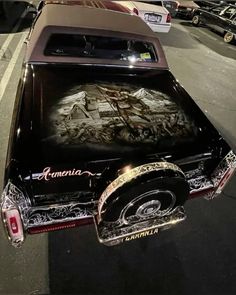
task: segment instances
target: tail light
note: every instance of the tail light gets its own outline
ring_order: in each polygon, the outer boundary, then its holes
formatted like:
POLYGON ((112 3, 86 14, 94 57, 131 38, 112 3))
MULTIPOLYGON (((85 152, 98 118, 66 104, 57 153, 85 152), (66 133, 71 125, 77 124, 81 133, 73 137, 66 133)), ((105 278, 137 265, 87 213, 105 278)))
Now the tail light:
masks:
POLYGON ((137 8, 133 8, 133 13, 137 15, 139 15, 139 12, 137 8))
POLYGON ((10 208, 12 209, 4 210, 3 211, 3 218, 5 226, 6 227, 9 238, 14 246, 17 247, 23 243, 24 239, 24 232, 22 223, 19 211, 15 208, 10 208))
POLYGON ((171 22, 171 16, 169 12, 167 16, 166 22, 169 23, 171 22))
POLYGON ((2 194, 1 201, 1 212, 3 223, 5 227, 8 237, 14 247, 20 247, 23 243, 25 239, 24 231, 25 229, 24 216, 28 209, 28 203, 27 203, 24 195, 21 190, 12 183, 8 182, 2 194))

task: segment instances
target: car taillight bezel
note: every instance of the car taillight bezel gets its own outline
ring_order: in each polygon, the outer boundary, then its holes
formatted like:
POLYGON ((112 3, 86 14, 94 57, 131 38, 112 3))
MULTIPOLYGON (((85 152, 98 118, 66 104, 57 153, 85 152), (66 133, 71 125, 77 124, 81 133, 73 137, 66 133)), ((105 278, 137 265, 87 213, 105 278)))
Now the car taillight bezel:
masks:
POLYGON ((24 228, 22 222, 21 216, 18 208, 10 208, 12 209, 2 210, 2 213, 3 221, 8 238, 11 242, 12 245, 17 248, 21 246, 25 239, 24 228), (13 227, 14 225, 14 229, 13 227))
MULTIPOLYGON (((211 174, 209 177, 204 176, 200 176, 203 178, 203 184, 201 188, 199 189, 194 190, 194 189, 190 191, 190 195, 189 198, 201 197, 205 197, 207 199, 213 199, 222 193, 223 190, 226 185, 234 174, 234 173, 236 169, 236 156, 235 154, 231 149, 220 162, 219 164, 211 174)), ((195 182, 194 178, 190 179, 189 180, 189 184, 191 181, 195 182)), ((197 177, 196 179, 198 181, 199 181, 197 177)))
POLYGON ((133 13, 138 16, 139 16, 139 12, 137 8, 133 8, 133 13))
POLYGON ((17 248, 21 246, 25 239, 25 231, 27 224, 27 220, 26 216, 30 206, 28 198, 24 196, 21 190, 11 182, 9 181, 6 186, 2 194, 1 207, 1 214, 4 227, 8 238, 13 246, 17 248))
POLYGON ((167 15, 166 22, 169 23, 171 22, 171 14, 169 12, 167 15))

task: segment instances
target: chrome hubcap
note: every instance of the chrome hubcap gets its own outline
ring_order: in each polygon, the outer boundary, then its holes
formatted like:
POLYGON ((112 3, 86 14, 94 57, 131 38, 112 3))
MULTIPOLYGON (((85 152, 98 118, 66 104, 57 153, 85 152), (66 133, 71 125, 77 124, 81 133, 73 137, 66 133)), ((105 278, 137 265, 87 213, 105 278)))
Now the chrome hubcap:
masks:
POLYGON ((148 202, 147 202, 140 206, 137 211, 136 214, 142 218, 145 217, 149 217, 147 216, 152 215, 156 213, 160 210, 161 206, 161 202, 158 200, 153 200, 148 202))
POLYGON ((122 224, 126 224, 136 222, 141 220, 142 219, 153 218, 159 216, 163 216, 167 214, 172 211, 176 202, 176 197, 173 193, 173 192, 166 190, 154 190, 149 192, 148 192, 141 195, 126 205, 123 209, 120 216, 120 220, 122 224), (167 199, 169 203, 166 207, 162 209, 162 204, 161 200, 157 200, 159 196, 163 196, 167 199), (137 203, 143 202, 144 200, 144 203, 139 206, 138 207, 133 214, 135 215, 130 215, 129 210, 133 208, 139 204, 137 203), (150 196, 152 198, 154 199, 150 200, 150 196), (148 199, 147 201, 145 203, 145 199, 148 199))
POLYGON ((231 42, 233 39, 233 34, 228 32, 228 33, 225 34, 224 38, 225 42, 231 42))
POLYGON ((198 16, 194 16, 192 21, 194 24, 198 24, 199 21, 199 17, 198 16))

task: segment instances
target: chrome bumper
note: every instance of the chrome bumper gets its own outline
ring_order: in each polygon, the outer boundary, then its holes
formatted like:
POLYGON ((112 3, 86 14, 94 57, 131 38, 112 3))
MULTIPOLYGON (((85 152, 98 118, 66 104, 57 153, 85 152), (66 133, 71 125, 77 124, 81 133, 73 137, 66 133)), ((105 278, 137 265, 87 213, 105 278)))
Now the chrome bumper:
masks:
POLYGON ((126 241, 130 241, 136 239, 157 234, 159 230, 163 230, 171 227, 180 222, 185 220, 186 218, 185 212, 183 207, 176 207, 170 214, 160 217, 151 219, 136 223, 132 225, 114 227, 113 225, 105 224, 98 224, 96 216, 94 217, 94 221, 96 228, 98 238, 99 242, 104 244, 108 246, 113 246, 121 243, 126 241))

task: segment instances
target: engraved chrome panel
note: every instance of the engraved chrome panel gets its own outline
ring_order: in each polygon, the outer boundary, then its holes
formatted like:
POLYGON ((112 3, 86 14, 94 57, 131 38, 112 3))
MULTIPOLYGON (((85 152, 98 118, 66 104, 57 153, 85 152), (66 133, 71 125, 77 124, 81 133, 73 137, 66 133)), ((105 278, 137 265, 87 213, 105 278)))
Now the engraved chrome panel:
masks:
POLYGON ((209 188, 213 188, 214 186, 211 180, 205 176, 204 175, 193 178, 188 180, 188 181, 190 188, 190 194, 193 193, 200 191, 204 189, 205 190, 209 188))
POLYGON ((22 245, 25 239, 24 232, 24 231, 27 227, 28 221, 28 213, 30 206, 30 200, 24 195, 20 189, 10 182, 8 182, 2 194, 1 201, 1 210, 3 222, 9 239, 14 247, 18 247, 22 245), (5 216, 11 211, 18 212, 21 220, 19 221, 18 219, 18 222, 22 222, 23 227, 20 233, 21 234, 10 234, 8 227, 7 221, 7 217, 5 216))
POLYGON ((115 227, 110 225, 101 225, 97 223, 96 216, 94 219, 96 227, 97 233, 98 238, 100 242, 108 246, 112 246, 126 241, 151 235, 157 233, 156 229, 166 229, 182 221, 186 218, 185 212, 183 207, 176 207, 171 213, 171 214, 160 217, 149 219, 145 221, 136 223, 131 225, 119 227, 115 227))
POLYGON ((212 199, 218 196, 222 191, 224 186, 229 179, 233 174, 236 168, 236 156, 233 151, 230 151, 220 163, 217 167, 213 172, 210 177, 202 174, 203 172, 201 168, 190 171, 185 174, 187 178, 190 188, 190 195, 199 192, 207 191, 205 197, 207 200, 212 199), (213 191, 209 191, 210 188, 213 191))
POLYGON ((31 203, 29 198, 22 193, 22 191, 9 181, 2 194, 1 207, 2 211, 5 211, 11 209, 16 208, 19 210, 22 220, 25 229, 26 227, 27 229, 28 221, 28 214, 29 210, 31 207, 31 203))
POLYGON ((230 151, 226 156, 220 163, 211 176, 212 181, 215 187, 218 187, 222 179, 228 171, 232 169, 234 170, 236 167, 236 156, 233 151, 230 151))
POLYGON ((40 226, 52 225, 53 224, 61 223, 87 218, 89 218, 93 216, 93 210, 90 205, 90 209, 89 209, 83 205, 85 204, 75 203, 71 203, 67 204, 50 206, 45 206, 32 208, 30 212, 29 211, 28 224, 28 228, 40 226))

